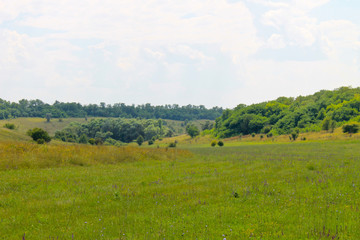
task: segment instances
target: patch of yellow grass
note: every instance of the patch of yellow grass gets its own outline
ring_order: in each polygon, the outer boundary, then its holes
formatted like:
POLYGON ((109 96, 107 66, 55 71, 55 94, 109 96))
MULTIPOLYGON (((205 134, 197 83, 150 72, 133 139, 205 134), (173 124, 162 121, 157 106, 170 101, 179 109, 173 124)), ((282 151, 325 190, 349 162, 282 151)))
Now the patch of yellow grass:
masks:
POLYGON ((0 142, 0 170, 30 168, 38 168, 57 167, 73 165, 85 166, 101 164, 115 164, 121 162, 152 160, 174 160, 178 157, 189 156, 192 154, 185 150, 157 148, 156 149, 133 147, 127 147, 99 146, 82 145, 78 144, 74 145, 39 145, 34 143, 22 142, 0 142))

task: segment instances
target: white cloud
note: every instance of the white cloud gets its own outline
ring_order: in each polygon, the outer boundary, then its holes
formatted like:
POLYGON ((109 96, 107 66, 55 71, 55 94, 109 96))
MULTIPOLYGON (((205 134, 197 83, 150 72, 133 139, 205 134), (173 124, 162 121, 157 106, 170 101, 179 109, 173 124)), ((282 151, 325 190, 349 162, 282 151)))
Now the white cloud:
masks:
POLYGON ((280 94, 297 95, 301 89, 309 93, 320 88, 331 88, 343 85, 358 84, 355 79, 359 78, 359 26, 347 20, 320 21, 318 17, 311 14, 311 9, 323 7, 330 0, 250 0, 231 3, 225 0, 182 1, 142 0, 126 0, 122 1, 104 0, 55 1, 39 0, 2 0, 0 4, 0 23, 8 23, 0 26, 0 81, 2 86, 0 96, 7 99, 40 98, 50 101, 57 99, 65 101, 100 102, 98 101, 137 103, 150 102, 160 104, 168 103, 219 104, 232 107, 241 102, 249 103, 276 97, 280 94), (328 59, 300 62, 261 60, 261 54, 253 61, 253 57, 260 49, 269 48, 277 51, 286 51, 288 47, 302 49, 318 47, 323 51, 328 59), (249 2, 260 4, 266 12, 260 17, 262 25, 267 27, 265 35, 263 27, 256 28, 253 22, 256 17, 245 5, 249 2), (32 33, 32 29, 42 29, 40 37, 32 33))

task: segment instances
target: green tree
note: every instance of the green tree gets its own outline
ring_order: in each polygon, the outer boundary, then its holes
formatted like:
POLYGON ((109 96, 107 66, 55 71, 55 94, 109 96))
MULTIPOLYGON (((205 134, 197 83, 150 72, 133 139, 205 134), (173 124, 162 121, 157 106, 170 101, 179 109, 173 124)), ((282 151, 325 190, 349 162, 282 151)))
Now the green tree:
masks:
POLYGON ((344 133, 350 133, 348 134, 357 133, 359 130, 359 125, 356 123, 348 123, 350 124, 346 124, 342 126, 342 129, 344 133))
POLYGON ((199 129, 195 126, 195 125, 191 124, 187 126, 186 129, 187 134, 192 138, 193 138, 199 135, 200 133, 199 129))
POLYGON ((51 118, 51 113, 46 113, 46 118, 47 122, 50 122, 51 118))
POLYGON ((136 140, 137 143, 140 147, 144 141, 144 139, 142 135, 139 135, 137 139, 136 140))
POLYGON ((84 134, 83 133, 79 139, 79 143, 86 144, 87 144, 89 140, 88 139, 86 135, 84 134))
POLYGON ((42 139, 46 142, 50 142, 51 140, 51 139, 47 132, 44 130, 40 128, 33 128, 35 129, 31 129, 27 131, 27 134, 35 141, 39 140, 37 139, 42 139))

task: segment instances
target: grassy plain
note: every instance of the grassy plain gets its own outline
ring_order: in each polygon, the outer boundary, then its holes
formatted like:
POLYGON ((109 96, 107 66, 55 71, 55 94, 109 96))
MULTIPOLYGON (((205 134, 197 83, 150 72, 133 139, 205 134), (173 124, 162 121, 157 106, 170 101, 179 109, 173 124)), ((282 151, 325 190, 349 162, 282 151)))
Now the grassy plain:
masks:
POLYGON ((256 143, 226 142, 223 148, 194 143, 179 145, 189 150, 154 148, 112 147, 47 145, 41 146, 30 143, 0 142, 0 239, 182 239, 354 239, 360 239, 360 173, 360 140, 348 140, 283 143, 272 142, 256 143))

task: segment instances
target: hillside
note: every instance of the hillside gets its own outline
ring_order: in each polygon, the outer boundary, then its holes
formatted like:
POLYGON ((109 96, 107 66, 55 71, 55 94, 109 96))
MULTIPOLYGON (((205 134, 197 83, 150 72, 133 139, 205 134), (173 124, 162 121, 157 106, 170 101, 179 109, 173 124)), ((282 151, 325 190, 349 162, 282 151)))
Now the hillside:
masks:
POLYGON ((360 119, 360 88, 343 87, 332 91, 326 90, 320 91, 308 96, 299 96, 295 98, 280 97, 276 100, 254 104, 248 106, 241 104, 232 110, 225 110, 221 117, 217 118, 214 132, 216 136, 223 138, 241 135, 246 135, 254 133, 260 133, 274 135, 289 134, 294 131, 299 132, 310 132, 323 130, 327 130, 331 131, 347 122, 353 121, 358 122, 360 119))

